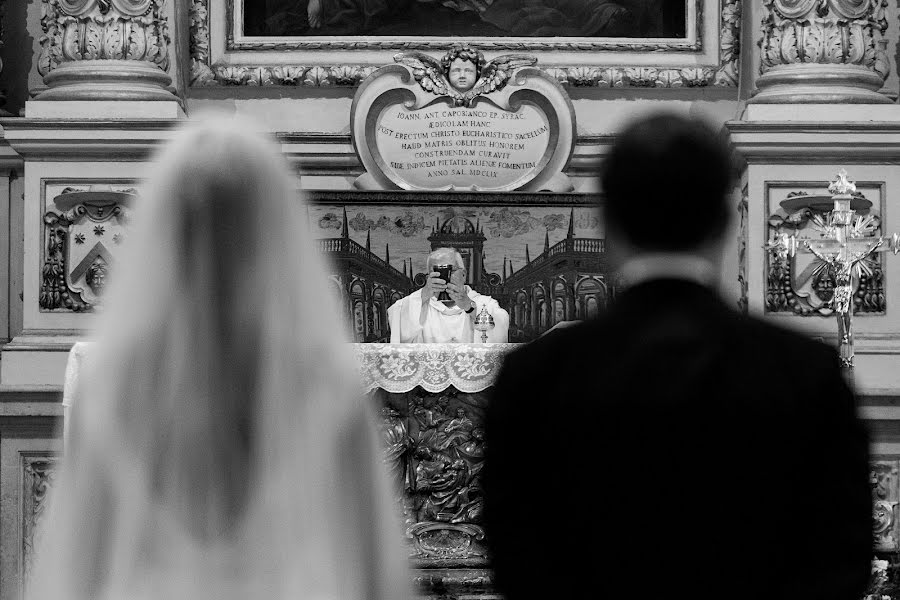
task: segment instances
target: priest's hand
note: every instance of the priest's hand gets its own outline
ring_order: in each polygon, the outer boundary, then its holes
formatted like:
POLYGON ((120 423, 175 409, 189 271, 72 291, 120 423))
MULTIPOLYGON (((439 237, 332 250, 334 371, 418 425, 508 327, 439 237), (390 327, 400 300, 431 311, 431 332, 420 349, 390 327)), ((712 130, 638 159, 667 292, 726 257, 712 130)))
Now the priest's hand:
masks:
POLYGON ((439 293, 448 289, 448 284, 441 278, 439 273, 435 271, 432 271, 427 274, 425 284, 422 289, 421 299, 423 303, 429 302, 432 297, 436 297, 439 293))
POLYGON ((458 307, 465 311, 470 309, 472 305, 472 302, 468 295, 466 286, 464 282, 455 277, 451 276, 451 281, 447 287, 447 291, 451 298, 458 307))

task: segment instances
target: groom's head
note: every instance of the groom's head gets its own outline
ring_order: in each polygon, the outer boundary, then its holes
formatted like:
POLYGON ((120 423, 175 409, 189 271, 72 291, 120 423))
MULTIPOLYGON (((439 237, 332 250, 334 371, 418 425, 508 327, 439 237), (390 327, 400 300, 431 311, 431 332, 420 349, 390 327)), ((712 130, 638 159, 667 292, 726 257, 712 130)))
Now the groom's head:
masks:
POLYGON ((604 208, 607 237, 625 246, 630 253, 663 252, 689 253, 717 244, 727 230, 730 214, 728 199, 734 180, 734 171, 730 150, 726 142, 705 123, 696 119, 663 113, 633 122, 618 135, 601 169, 601 183, 605 198, 604 208))

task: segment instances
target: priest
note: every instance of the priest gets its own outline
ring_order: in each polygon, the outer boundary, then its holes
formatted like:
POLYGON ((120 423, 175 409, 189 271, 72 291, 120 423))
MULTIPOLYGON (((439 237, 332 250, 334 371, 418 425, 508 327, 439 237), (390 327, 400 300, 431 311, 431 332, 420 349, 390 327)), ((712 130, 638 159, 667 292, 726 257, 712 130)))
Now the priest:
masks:
POLYGON ((481 332, 476 332, 474 326, 477 316, 485 310, 493 318, 494 328, 487 331, 487 343, 504 343, 508 341, 509 314, 493 298, 477 293, 466 284, 466 271, 462 256, 454 248, 438 248, 429 255, 426 265, 426 282, 422 288, 394 303, 388 310, 388 314, 391 333, 391 343, 470 343, 481 340, 481 332), (452 269, 448 282, 443 279, 441 273, 432 269, 440 265, 450 265, 452 269), (447 292, 449 299, 444 300, 437 299, 441 292, 447 292))

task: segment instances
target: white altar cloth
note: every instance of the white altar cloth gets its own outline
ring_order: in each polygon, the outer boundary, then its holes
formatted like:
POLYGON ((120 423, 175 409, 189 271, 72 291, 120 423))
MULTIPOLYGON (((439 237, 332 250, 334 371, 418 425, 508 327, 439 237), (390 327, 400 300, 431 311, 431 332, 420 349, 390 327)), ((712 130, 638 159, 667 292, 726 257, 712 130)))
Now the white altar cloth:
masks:
MULTIPOLYGON (((473 344, 454 343, 450 344, 353 344, 358 371, 364 391, 368 392, 378 388, 394 393, 408 392, 419 386, 432 393, 440 392, 452 386, 461 392, 470 393, 482 391, 493 384, 499 371, 504 355, 520 344, 473 344)), ((93 342, 77 342, 70 351, 66 368, 62 405, 64 412, 64 441, 68 439, 68 424, 70 411, 76 400, 79 378, 93 342)))

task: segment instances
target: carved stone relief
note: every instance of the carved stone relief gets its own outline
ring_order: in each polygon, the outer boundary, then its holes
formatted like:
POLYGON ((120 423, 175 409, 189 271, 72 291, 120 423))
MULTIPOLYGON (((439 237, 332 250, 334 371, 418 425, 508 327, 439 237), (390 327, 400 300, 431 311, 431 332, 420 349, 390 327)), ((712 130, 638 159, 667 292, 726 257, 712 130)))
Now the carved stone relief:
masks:
POLYGON ((762 25, 760 70, 761 76, 757 82, 758 94, 749 101, 764 103, 815 102, 892 103, 890 99, 878 93, 890 71, 890 60, 886 52, 887 40, 884 35, 888 25, 886 17, 887 0, 763 0, 764 15, 762 25))
MULTIPOLYGON (((768 240, 765 294, 765 312, 791 313, 802 316, 830 316, 834 314, 833 302, 836 283, 836 274, 833 268, 820 259, 806 253, 798 253, 792 257, 785 247, 773 243, 783 234, 794 234, 799 239, 817 239, 829 227, 828 216, 832 202, 830 193, 824 192, 824 184, 821 190, 809 185, 805 189, 769 188, 768 240)), ((853 274, 853 314, 884 314, 886 306, 883 260, 878 253, 861 261, 853 274)), ((860 184, 861 191, 855 194, 851 207, 863 215, 859 223, 861 235, 878 236, 881 229, 881 202, 882 192, 880 184, 860 184)))
POLYGON ((876 551, 895 551, 900 550, 900 538, 898 538, 898 525, 896 517, 896 509, 900 496, 900 480, 898 480, 898 468, 900 461, 896 460, 875 460, 870 463, 870 480, 873 496, 873 524, 874 546, 876 551))
POLYGON ((23 483, 22 496, 23 501, 22 548, 23 581, 27 584, 33 564, 34 552, 38 545, 39 524, 45 512, 47 494, 52 486, 57 467, 58 459, 55 455, 22 455, 23 475, 23 483))
POLYGON ((108 271, 114 261, 115 248, 125 240, 128 215, 127 206, 135 196, 135 190, 128 186, 93 185, 89 186, 65 187, 54 196, 52 202, 55 210, 48 210, 44 216, 45 242, 39 298, 39 305, 42 311, 88 311, 101 302, 108 271))
POLYGON ((40 39, 41 51, 38 62, 38 69, 49 89, 38 96, 40 100, 171 100, 175 97, 166 89, 172 82, 167 72, 169 65, 169 36, 167 20, 163 8, 166 0, 43 0, 41 23, 43 34, 40 39))
POLYGON ((411 556, 431 564, 448 564, 461 561, 467 564, 481 564, 485 562, 484 532, 482 528, 482 499, 480 476, 484 458, 483 412, 486 401, 483 393, 464 394, 451 389, 432 394, 420 388, 407 394, 386 394, 380 389, 373 393, 381 404, 381 426, 384 456, 406 524, 406 534, 412 544, 411 556))

